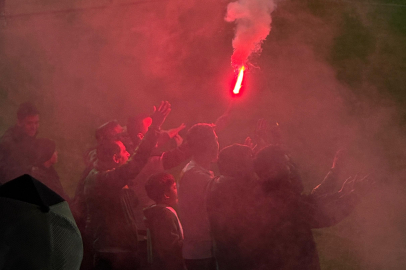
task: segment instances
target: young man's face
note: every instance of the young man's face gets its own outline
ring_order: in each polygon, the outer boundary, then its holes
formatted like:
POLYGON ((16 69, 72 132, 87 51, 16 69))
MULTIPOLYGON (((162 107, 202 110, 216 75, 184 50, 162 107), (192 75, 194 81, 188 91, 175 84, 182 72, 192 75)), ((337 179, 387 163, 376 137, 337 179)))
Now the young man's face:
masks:
POLYGON ((26 135, 32 137, 36 135, 38 131, 39 125, 39 115, 31 115, 33 116, 28 116, 23 119, 22 121, 18 121, 18 124, 23 130, 26 135))
POLYGON ((117 164, 121 165, 125 164, 128 160, 130 155, 123 143, 121 141, 117 141, 116 143, 120 148, 120 154, 114 156, 114 160, 117 164))
POLYGON ((177 205, 178 201, 177 188, 176 183, 173 183, 169 190, 169 191, 166 192, 167 200, 167 204, 171 206, 171 207, 175 207, 177 205))

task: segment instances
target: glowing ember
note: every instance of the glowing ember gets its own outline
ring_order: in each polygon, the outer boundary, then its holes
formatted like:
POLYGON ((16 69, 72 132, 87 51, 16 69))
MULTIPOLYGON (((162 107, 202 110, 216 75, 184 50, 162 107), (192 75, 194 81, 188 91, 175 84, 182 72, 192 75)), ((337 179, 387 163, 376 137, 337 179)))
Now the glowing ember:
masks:
POLYGON ((242 66, 239 72, 238 78, 235 86, 233 92, 235 94, 239 94, 239 90, 240 91, 243 78, 245 68, 246 67, 242 66))

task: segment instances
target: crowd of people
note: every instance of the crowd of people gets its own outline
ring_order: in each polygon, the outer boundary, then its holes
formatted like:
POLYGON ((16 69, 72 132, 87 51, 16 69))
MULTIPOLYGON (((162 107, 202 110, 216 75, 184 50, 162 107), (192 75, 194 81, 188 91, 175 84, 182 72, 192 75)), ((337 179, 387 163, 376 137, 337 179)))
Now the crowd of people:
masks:
POLYGON ((72 199, 65 193, 56 171, 53 166, 57 161, 56 143, 49 139, 37 138, 39 126, 39 110, 29 102, 21 104, 17 113, 17 124, 6 131, 0 140, 0 184, 4 184, 21 175, 28 174, 41 182, 68 202, 82 237, 84 251, 81 269, 216 270, 259 270, 270 269, 291 270, 295 269, 312 270, 320 269, 317 250, 311 229, 335 225, 349 215, 359 201, 362 193, 368 185, 368 178, 350 177, 344 181, 340 174, 343 152, 338 152, 325 178, 310 194, 306 194, 298 170, 281 141, 280 133, 263 120, 259 120, 254 139, 249 138, 242 144, 233 144, 220 150, 217 135, 218 128, 224 127, 226 116, 220 117, 217 124, 198 123, 189 128, 184 140, 178 134, 186 125, 163 131, 161 127, 171 110, 170 102, 164 101, 151 114, 129 117, 125 128, 116 121, 111 121, 99 127, 95 133, 97 145, 86 153, 85 168, 72 199), (179 177, 171 175, 168 170, 184 165, 179 177), (217 163, 219 172, 217 176, 210 170, 213 163, 217 163))

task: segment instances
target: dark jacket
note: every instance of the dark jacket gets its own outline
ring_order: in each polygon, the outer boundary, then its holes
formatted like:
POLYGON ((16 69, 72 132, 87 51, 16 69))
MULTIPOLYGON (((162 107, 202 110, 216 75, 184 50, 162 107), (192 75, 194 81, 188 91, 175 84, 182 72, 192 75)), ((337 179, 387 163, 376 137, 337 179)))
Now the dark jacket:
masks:
POLYGON ((152 263, 153 269, 160 270, 184 270, 184 264, 182 256, 182 250, 183 238, 182 233, 177 216, 165 205, 154 205, 144 210, 144 214, 146 218, 146 224, 149 234, 148 243, 150 254, 150 263, 152 263))
POLYGON ((232 270, 237 269, 242 270, 251 269, 255 269, 254 255, 256 251, 255 247, 260 237, 257 224, 255 220, 258 213, 258 201, 256 192, 257 188, 255 179, 247 177, 228 177, 222 176, 218 178, 215 178, 208 188, 207 201, 207 208, 211 232, 214 242, 214 253, 220 270, 232 270))
POLYGON ((316 270, 320 269, 318 256, 311 229, 331 226, 339 222, 350 213, 357 201, 352 195, 344 196, 323 187, 335 181, 334 176, 331 172, 312 195, 301 194, 298 188, 288 185, 289 181, 273 182, 260 180, 256 181, 244 178, 232 178, 223 176, 213 183, 207 198, 207 204, 211 230, 215 243, 215 254, 220 270, 237 269, 246 270, 251 269, 300 270, 316 270))
POLYGON ((134 201, 123 188, 140 172, 146 163, 152 150, 156 143, 159 131, 151 127, 150 128, 137 150, 127 163, 114 169, 108 169, 99 164, 90 172, 85 181, 85 193, 87 209, 87 221, 86 228, 87 234, 92 235, 94 248, 96 251, 115 250, 131 250, 136 248, 137 240, 136 229, 132 221, 132 209, 134 206, 131 201, 134 201))
MULTIPOLYGON (((312 233, 312 229, 327 227, 337 224, 351 212, 357 201, 356 195, 350 194, 341 196, 339 192, 327 192, 327 188, 324 193, 314 192, 310 195, 301 194, 297 192, 288 185, 287 181, 271 184, 267 181, 263 181, 262 186, 263 194, 259 208, 261 219, 257 221, 259 222, 263 241, 260 241, 260 251, 256 261, 260 262, 257 269, 275 269, 292 270, 296 269, 307 270, 320 270, 319 260, 315 242, 312 233)), ((335 180, 325 179, 322 183, 327 184, 335 180)), ((335 178, 334 174, 329 174, 326 178, 335 178)), ((322 185, 317 188, 323 189, 322 185)))
POLYGON ((59 175, 58 174, 53 166, 46 168, 46 167, 42 165, 43 166, 36 166, 32 167, 31 172, 31 176, 38 180, 55 192, 70 204, 70 200, 68 195, 66 194, 60 181, 59 175))
POLYGON ((34 161, 35 157, 35 150, 34 146, 35 136, 31 137, 25 134, 23 130, 19 126, 15 125, 7 130, 0 140, 0 184, 11 180, 23 174, 28 174, 34 161))

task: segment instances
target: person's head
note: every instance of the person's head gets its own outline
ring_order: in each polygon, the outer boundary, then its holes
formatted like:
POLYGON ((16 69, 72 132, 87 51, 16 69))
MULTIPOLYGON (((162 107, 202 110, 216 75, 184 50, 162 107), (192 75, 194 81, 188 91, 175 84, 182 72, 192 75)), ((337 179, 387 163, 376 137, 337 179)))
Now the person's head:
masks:
POLYGON ((58 161, 58 157, 55 142, 52 140, 44 138, 39 138, 41 139, 36 139, 35 146, 35 151, 37 155, 36 160, 34 165, 38 166, 42 165, 49 168, 50 167, 58 161))
POLYGON ((248 176, 252 175, 254 171, 253 168, 253 164, 252 149, 246 145, 236 144, 232 145, 224 148, 220 151, 218 161, 218 166, 220 174, 226 176, 237 177, 241 177, 248 176))
POLYGON ((140 114, 138 115, 133 117, 129 117, 127 123, 127 131, 129 134, 131 138, 140 137, 141 139, 145 135, 148 130, 149 126, 152 124, 152 120, 150 116, 146 114, 140 114))
POLYGON ((17 112, 17 121, 18 119, 17 125, 22 128, 23 132, 28 136, 33 137, 37 134, 39 126, 39 112, 35 106, 31 103, 30 102, 26 102, 21 104, 20 104, 19 108, 17 112))
POLYGON ((288 184, 290 185, 291 162, 289 157, 286 153, 280 146, 270 145, 260 150, 256 155, 254 162, 254 168, 256 172, 260 179, 267 181, 270 183, 275 183, 275 185, 279 185, 279 183, 288 184))
POLYGON ((117 139, 118 135, 122 133, 124 130, 122 126, 115 120, 106 123, 97 128, 95 135, 97 142, 100 143, 103 141, 108 140, 112 141, 116 139, 117 139))
POLYGON ((128 160, 130 155, 121 141, 115 141, 105 140, 99 144, 96 151, 97 153, 97 159, 102 162, 106 164, 110 164, 112 168, 113 167, 117 167, 117 166, 125 164, 128 160))
POLYGON ((151 176, 148 180, 145 186, 145 189, 149 198, 150 198, 158 204, 163 203, 161 204, 166 204, 172 207, 176 206, 178 200, 176 183, 174 178, 171 174, 165 173, 158 173, 151 176))
POLYGON ((214 129, 214 125, 205 123, 199 123, 192 126, 188 131, 186 137, 186 141, 190 149, 191 153, 194 158, 199 157, 213 162, 217 161, 219 148, 218 139, 214 129))

